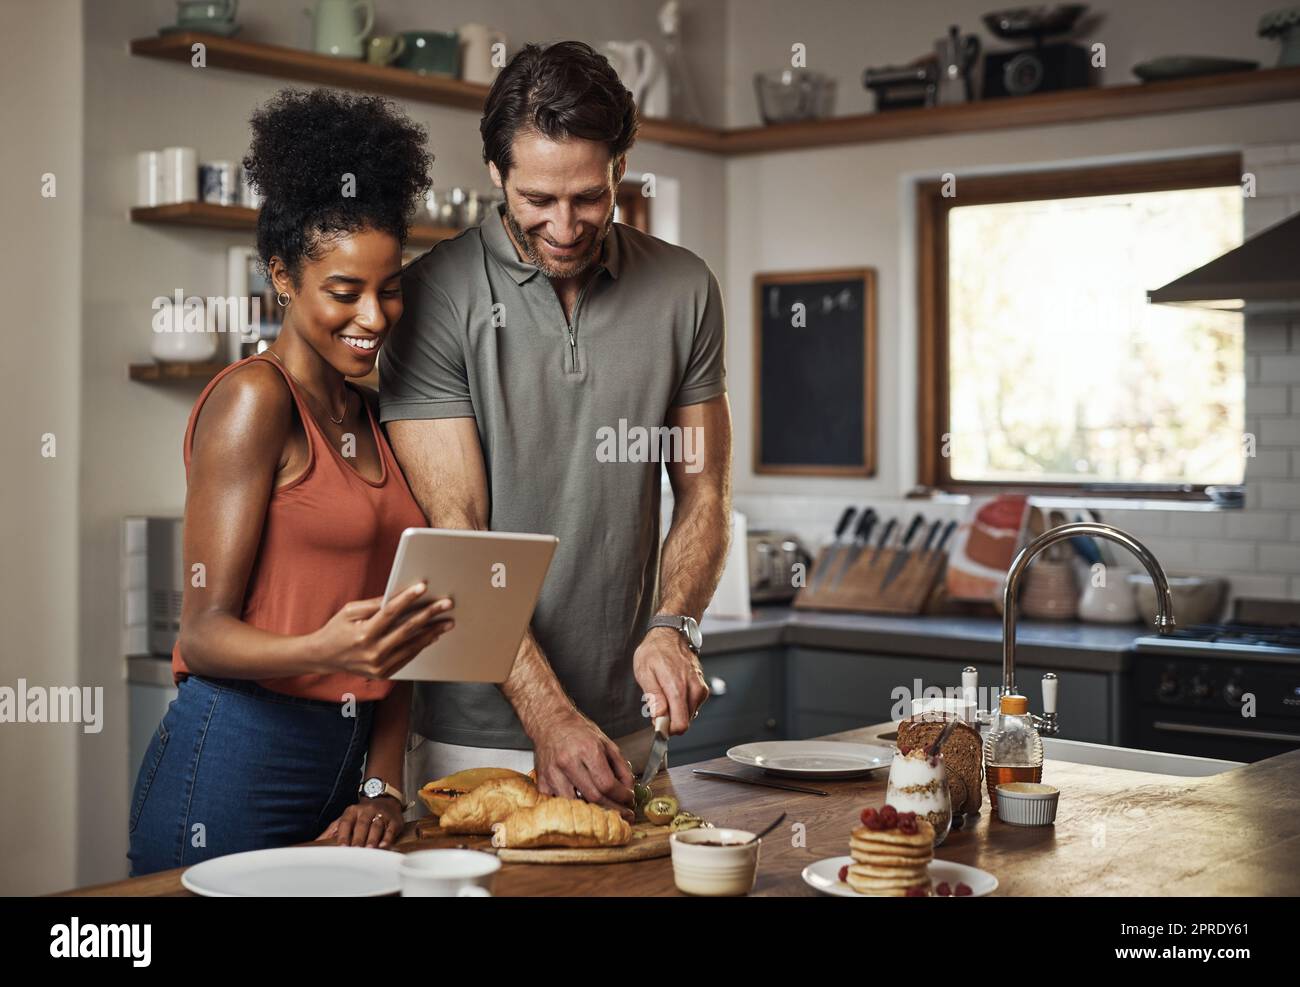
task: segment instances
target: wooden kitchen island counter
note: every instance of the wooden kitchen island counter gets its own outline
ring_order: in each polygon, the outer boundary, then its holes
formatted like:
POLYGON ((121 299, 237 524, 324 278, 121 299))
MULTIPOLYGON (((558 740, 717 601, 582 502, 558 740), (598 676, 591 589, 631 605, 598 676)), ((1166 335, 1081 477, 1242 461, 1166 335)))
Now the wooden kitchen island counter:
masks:
MULTIPOLYGON (((1163 896, 1300 895, 1300 750, 1207 777, 1176 777, 1047 760, 1042 779, 1062 790, 1055 826, 1032 828, 1012 827, 990 816, 986 797, 978 820, 950 834, 935 857, 981 867, 999 878, 998 895, 1163 896)), ((656 794, 674 794, 683 806, 719 826, 758 830, 784 811, 787 821, 763 841, 755 896, 816 896, 800 877, 801 869, 820 858, 847 854, 849 834, 863 807, 883 805, 887 770, 855 780, 798 782, 830 793, 826 798, 700 778, 691 769, 704 766, 741 774, 748 770, 724 759, 672 768, 653 785, 656 794)), ((629 863, 598 865, 504 865, 495 884, 497 895, 676 896, 670 860, 666 857, 629 863)), ((190 894, 180 885, 181 868, 148 876, 66 892, 78 895, 169 896, 190 894)), ((411 823, 397 848, 407 850, 452 845, 487 846, 488 840, 469 837, 417 839, 411 823)), ((870 743, 891 725, 884 724, 832 735, 823 739, 870 743)))

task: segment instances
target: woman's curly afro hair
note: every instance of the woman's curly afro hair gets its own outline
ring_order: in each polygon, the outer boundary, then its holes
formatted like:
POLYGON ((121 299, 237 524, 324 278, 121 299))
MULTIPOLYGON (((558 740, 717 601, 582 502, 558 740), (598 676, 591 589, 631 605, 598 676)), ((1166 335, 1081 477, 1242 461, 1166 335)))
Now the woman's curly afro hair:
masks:
POLYGON ((425 148, 426 133, 383 98, 317 89, 307 91, 285 89, 252 115, 252 145, 243 163, 249 182, 264 197, 257 228, 257 247, 264 265, 278 255, 296 281, 304 257, 317 260, 326 239, 368 228, 391 233, 404 244, 408 233, 408 219, 418 198, 429 188, 431 156, 425 148))

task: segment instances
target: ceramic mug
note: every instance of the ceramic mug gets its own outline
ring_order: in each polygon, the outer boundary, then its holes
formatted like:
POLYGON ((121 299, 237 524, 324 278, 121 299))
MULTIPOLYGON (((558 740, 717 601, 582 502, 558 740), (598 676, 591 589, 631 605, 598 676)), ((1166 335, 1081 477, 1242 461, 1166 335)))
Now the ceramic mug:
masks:
POLYGON ((177 0, 177 22, 180 27, 197 28, 215 24, 226 24, 233 21, 237 12, 237 0, 177 0))
POLYGON ((503 54, 508 43, 504 34, 481 24, 471 23, 458 28, 460 52, 461 78, 465 81, 478 84, 491 85, 494 81, 500 66, 493 65, 494 50, 501 50, 503 54), (495 49, 499 44, 502 49, 495 49))
POLYGON ((409 69, 421 74, 434 74, 455 77, 458 69, 459 55, 459 40, 456 32, 418 31, 406 31, 401 36, 405 42, 405 50, 395 63, 400 67, 409 69))
POLYGON ((496 856, 481 851, 460 849, 432 849, 406 853, 399 865, 399 877, 402 896, 427 897, 490 897, 495 878, 502 865, 496 856))
POLYGON ((369 40, 366 52, 366 59, 369 64, 387 66, 395 62, 404 53, 406 46, 405 39, 399 35, 384 36, 376 35, 369 40))

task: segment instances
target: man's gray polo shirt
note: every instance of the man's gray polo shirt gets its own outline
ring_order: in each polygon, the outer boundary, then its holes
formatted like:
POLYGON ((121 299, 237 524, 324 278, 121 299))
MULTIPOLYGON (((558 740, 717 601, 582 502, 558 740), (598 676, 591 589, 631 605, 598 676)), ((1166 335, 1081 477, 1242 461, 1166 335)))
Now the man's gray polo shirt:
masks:
MULTIPOLYGON (((660 463, 646 454, 648 429, 665 427, 670 407, 703 402, 725 393, 723 304, 716 280, 705 263, 692 253, 621 224, 613 224, 597 269, 574 308, 571 330, 551 283, 535 266, 520 260, 498 215, 435 247, 410 265, 403 276, 404 314, 379 354, 381 420, 474 417, 487 469, 491 530, 556 534, 559 544, 531 625, 566 693, 608 736, 617 737, 646 725, 631 660, 655 606, 659 557, 660 463)), ((471 746, 526 749, 532 746, 509 703, 492 684, 417 684, 411 728, 429 739, 471 746)))

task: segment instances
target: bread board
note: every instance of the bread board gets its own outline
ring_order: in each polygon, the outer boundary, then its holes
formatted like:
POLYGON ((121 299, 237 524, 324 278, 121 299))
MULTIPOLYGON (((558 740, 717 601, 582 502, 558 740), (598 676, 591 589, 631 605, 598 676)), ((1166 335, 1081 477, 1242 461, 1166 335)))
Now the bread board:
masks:
POLYGON ((551 847, 528 849, 499 848, 496 853, 503 862, 537 864, 587 864, 618 863, 664 857, 670 854, 671 827, 664 825, 657 825, 647 822, 634 823, 632 837, 628 843, 622 846, 578 848, 551 847))

